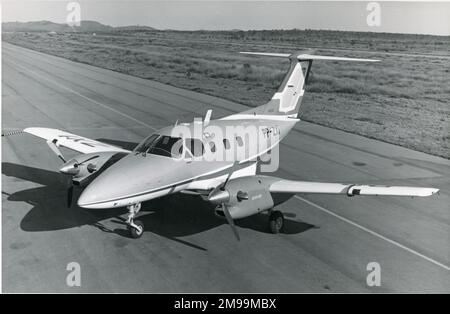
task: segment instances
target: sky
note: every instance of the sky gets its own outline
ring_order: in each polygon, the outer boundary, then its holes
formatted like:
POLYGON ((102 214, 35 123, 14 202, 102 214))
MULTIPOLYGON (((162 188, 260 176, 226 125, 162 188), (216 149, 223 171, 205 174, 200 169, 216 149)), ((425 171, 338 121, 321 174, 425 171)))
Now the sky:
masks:
MULTIPOLYGON (((208 1, 143 1, 127 1, 91 0, 89 1, 80 1, 81 20, 93 20, 112 26, 137 25, 145 25, 161 29, 195 30, 202 29, 215 30, 244 29, 323 29, 357 31, 366 31, 423 34, 450 35, 450 1, 377 1, 380 6, 380 26, 368 26, 367 17, 370 13, 367 9, 368 1, 208 1)), ((30 21, 47 20, 64 24, 68 13, 66 6, 70 1, 1 0, 2 10, 2 21, 30 21)))

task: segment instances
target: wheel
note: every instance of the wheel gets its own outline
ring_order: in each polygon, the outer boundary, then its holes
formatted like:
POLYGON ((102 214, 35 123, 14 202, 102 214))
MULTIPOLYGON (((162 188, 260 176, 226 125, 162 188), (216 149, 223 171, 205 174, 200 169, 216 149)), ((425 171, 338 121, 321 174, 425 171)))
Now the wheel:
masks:
POLYGON ((140 238, 144 232, 144 224, 140 221, 134 221, 134 224, 139 228, 131 227, 133 226, 128 226, 128 229, 130 233, 130 236, 135 239, 140 238))
POLYGON ((270 231, 274 234, 275 234, 279 233, 282 229, 284 225, 284 219, 283 214, 279 211, 273 211, 270 215, 269 219, 269 223, 270 231))

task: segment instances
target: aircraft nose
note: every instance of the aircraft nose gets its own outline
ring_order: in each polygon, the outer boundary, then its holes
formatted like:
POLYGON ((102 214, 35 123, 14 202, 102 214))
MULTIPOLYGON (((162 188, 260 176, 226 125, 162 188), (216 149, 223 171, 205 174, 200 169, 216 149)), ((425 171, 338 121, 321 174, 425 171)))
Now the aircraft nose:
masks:
POLYGON ((158 186, 159 178, 163 178, 160 169, 168 169, 167 164, 163 164, 166 159, 150 159, 132 155, 128 155, 107 169, 96 177, 85 189, 81 194, 77 202, 79 207, 94 209, 110 208, 126 206, 132 197, 135 197, 158 186))
POLYGON ((96 203, 98 200, 99 190, 98 192, 96 188, 92 188, 91 186, 88 186, 81 194, 79 198, 78 199, 77 204, 79 207, 86 208, 92 208, 92 204, 96 203))
POLYGON ((125 190, 123 186, 126 181, 126 179, 123 171, 119 171, 117 170, 110 171, 102 174, 91 182, 83 191, 78 199, 77 203, 79 207, 93 209, 114 207, 117 200, 118 200, 126 195, 125 190))

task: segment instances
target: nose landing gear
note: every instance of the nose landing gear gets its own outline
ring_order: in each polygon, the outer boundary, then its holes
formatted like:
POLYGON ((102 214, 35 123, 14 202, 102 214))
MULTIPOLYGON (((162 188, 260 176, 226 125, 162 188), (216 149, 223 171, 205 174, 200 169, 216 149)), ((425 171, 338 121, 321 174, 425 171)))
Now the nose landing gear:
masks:
POLYGON ((138 220, 134 221, 136 214, 140 211, 141 207, 141 203, 135 203, 137 204, 128 205, 127 208, 129 212, 128 217, 126 223, 127 223, 127 227, 131 237, 136 239, 141 237, 144 231, 144 224, 140 221, 138 220))

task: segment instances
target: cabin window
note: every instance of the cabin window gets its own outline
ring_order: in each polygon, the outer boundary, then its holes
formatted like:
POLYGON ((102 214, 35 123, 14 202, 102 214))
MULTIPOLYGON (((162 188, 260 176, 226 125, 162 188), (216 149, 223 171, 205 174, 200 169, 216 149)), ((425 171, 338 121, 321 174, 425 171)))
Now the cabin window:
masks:
POLYGON ((194 157, 199 157, 203 155, 204 153, 204 146, 202 141, 198 139, 194 139, 190 138, 192 139, 187 139, 185 140, 185 144, 188 150, 190 150, 190 151, 194 157))
POLYGON ((238 146, 242 147, 244 144, 242 138, 239 136, 237 136, 236 139, 238 146))
POLYGON ((214 141, 210 141, 209 144, 211 152, 214 153, 216 152, 216 147, 214 141))
POLYGON ((225 149, 230 149, 231 145, 230 147, 230 143, 228 139, 223 139, 223 142, 225 149))

